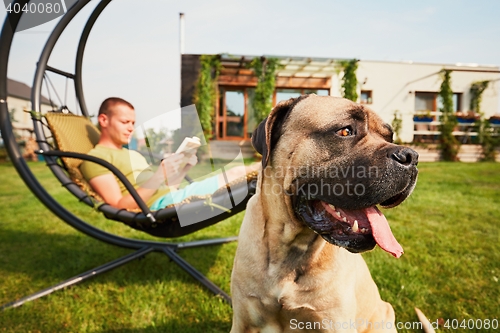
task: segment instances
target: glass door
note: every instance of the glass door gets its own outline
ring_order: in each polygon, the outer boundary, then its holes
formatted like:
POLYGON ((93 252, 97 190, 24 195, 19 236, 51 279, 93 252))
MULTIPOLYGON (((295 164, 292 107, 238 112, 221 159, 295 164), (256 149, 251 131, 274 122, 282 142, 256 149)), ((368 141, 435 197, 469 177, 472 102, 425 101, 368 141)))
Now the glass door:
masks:
POLYGON ((233 89, 231 90, 221 90, 220 119, 219 117, 220 124, 219 137, 223 139, 241 139, 245 138, 245 124, 246 120, 245 113, 245 89, 233 89))

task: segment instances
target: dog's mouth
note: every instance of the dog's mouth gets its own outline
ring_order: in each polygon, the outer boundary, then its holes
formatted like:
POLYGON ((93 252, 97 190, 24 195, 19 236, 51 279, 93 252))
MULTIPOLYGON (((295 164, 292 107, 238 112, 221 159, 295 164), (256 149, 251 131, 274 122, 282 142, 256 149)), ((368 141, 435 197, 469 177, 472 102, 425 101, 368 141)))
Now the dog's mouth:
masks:
POLYGON ((382 207, 387 208, 392 208, 397 206, 404 201, 409 194, 413 189, 413 187, 410 187, 410 188, 386 200, 380 204, 382 207))
MULTIPOLYGON (((338 207, 321 200, 315 199, 309 200, 303 196, 299 196, 294 206, 298 217, 300 217, 307 226, 320 235, 328 242, 345 248, 351 252, 358 253, 371 250, 377 245, 387 252, 398 258, 403 254, 403 249, 393 235, 387 220, 381 211, 375 206, 358 209, 346 209, 338 207)), ((398 205, 408 196, 402 193, 389 198, 380 204, 385 207, 393 207, 398 205)))

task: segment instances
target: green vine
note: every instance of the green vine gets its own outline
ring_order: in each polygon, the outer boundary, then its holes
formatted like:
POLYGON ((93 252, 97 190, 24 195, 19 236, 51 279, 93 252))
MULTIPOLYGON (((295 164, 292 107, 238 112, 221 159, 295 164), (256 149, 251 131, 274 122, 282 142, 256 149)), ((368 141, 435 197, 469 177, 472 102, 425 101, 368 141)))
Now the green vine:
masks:
POLYGON ((221 69, 220 56, 218 55, 202 55, 200 58, 200 62, 201 66, 193 100, 196 106, 200 121, 204 134, 207 139, 211 138, 213 131, 213 121, 214 117, 217 91, 217 79, 221 69))
POLYGON ((454 114, 453 105, 453 92, 451 88, 451 70, 444 70, 441 72, 442 76, 442 82, 439 93, 443 104, 443 106, 440 110, 442 114, 441 116, 440 133, 441 131, 440 140, 440 147, 443 160, 448 161, 457 161, 460 144, 457 139, 453 134, 453 130, 457 126, 458 122, 454 114))
POLYGON ((471 97, 470 104, 470 110, 475 112, 477 113, 481 113, 480 106, 483 92, 485 91, 488 86, 489 82, 490 81, 480 81, 472 83, 472 84, 470 88, 470 93, 471 97))
POLYGON ((480 115, 480 119, 475 122, 478 129, 478 138, 482 148, 482 161, 496 161, 496 149, 500 144, 500 140, 498 137, 498 131, 492 128, 481 109, 482 94, 487 88, 490 81, 479 81, 472 83, 470 90, 471 99, 470 104, 470 109, 480 115))
POLYGON ((265 119, 270 112, 272 107, 272 97, 276 83, 276 72, 281 66, 278 59, 274 58, 256 57, 250 63, 247 67, 252 68, 258 80, 253 100, 251 101, 255 119, 257 125, 265 119))
POLYGON ((402 141, 400 135, 401 135, 402 125, 402 116, 399 110, 395 110, 394 112, 394 116, 391 124, 392 126, 395 137, 394 143, 397 144, 402 144, 402 141))
POLYGON ((482 161, 496 161, 496 148, 500 146, 500 137, 499 139, 500 132, 498 128, 493 128, 488 120, 484 118, 484 114, 481 114, 481 118, 477 121, 478 129, 478 135, 479 141, 482 147, 482 161))
POLYGON ((358 59, 353 59, 351 60, 341 61, 340 64, 341 68, 344 73, 342 80, 342 95, 343 97, 352 101, 357 101, 358 97, 357 90, 358 80, 357 82, 356 72, 358 65, 358 59))

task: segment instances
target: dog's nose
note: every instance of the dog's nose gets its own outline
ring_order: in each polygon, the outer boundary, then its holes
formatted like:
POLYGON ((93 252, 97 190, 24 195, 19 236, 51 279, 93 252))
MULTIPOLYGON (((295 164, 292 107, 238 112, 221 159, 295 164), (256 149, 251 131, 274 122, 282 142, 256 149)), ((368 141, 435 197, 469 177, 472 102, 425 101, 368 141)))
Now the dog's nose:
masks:
POLYGON ((418 153, 412 149, 407 147, 398 147, 394 152, 394 150, 390 152, 388 157, 405 166, 416 166, 418 163, 418 153))

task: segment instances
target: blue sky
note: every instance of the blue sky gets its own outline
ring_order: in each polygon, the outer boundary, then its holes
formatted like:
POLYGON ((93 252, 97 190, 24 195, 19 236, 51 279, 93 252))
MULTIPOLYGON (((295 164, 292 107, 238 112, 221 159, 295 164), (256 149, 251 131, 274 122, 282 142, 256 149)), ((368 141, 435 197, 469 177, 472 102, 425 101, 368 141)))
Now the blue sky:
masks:
MULTIPOLYGON (((101 101, 108 96, 119 96, 129 100, 137 107, 139 121, 144 121, 162 113, 179 108, 179 12, 185 12, 185 53, 223 53, 253 55, 281 55, 323 57, 356 58, 368 60, 405 61, 451 64, 458 63, 476 63, 484 65, 500 65, 500 1, 395 1, 391 0, 373 1, 364 0, 344 1, 311 0, 307 1, 241 1, 217 0, 213 1, 115 0, 105 10, 94 27, 87 46, 83 70, 85 96, 89 109, 96 112, 101 101)), ((51 22, 16 34, 9 69, 9 77, 31 84, 36 62, 49 32, 55 24, 51 22)), ((95 4, 95 0, 73 22, 63 36, 49 64, 71 71, 77 42, 81 28, 95 4)), ((0 17, 4 20, 6 13, 2 7, 0 17)))

